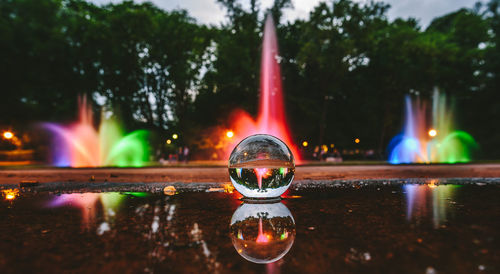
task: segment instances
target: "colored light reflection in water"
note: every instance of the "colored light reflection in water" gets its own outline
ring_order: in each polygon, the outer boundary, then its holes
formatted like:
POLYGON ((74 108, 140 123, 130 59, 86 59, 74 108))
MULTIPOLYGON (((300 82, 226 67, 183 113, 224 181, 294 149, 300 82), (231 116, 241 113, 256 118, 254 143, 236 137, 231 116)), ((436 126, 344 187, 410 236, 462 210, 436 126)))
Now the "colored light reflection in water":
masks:
POLYGON ((52 149, 53 159, 53 164, 57 166, 86 167, 111 166, 117 166, 121 167, 128 166, 139 167, 145 165, 149 159, 149 148, 147 141, 149 133, 144 130, 138 130, 129 134, 125 134, 117 121, 111 118, 107 119, 103 117, 98 131, 94 128, 91 107, 88 105, 85 96, 79 101, 79 121, 68 126, 64 126, 52 123, 45 123, 44 127, 54 133, 54 137, 52 149))
POLYGON ((260 85, 259 113, 256 121, 247 113, 241 110, 237 110, 233 113, 231 121, 232 137, 229 139, 225 148, 225 155, 227 159, 233 147, 246 137, 255 134, 269 134, 277 137, 287 144, 292 152, 297 163, 300 163, 300 156, 298 148, 293 141, 289 127, 286 118, 283 98, 283 94, 279 61, 279 54, 276 33, 272 16, 269 15, 266 20, 263 40, 261 62, 260 85))
POLYGON ((450 206, 453 202, 455 191, 461 186, 453 185, 436 185, 436 181, 432 180, 427 185, 404 185, 403 188, 406 193, 407 219, 410 221, 414 220, 418 223, 431 219, 435 228, 438 228, 446 222, 450 215, 451 210, 450 206))
POLYGON ((262 264, 268 264, 277 261, 286 255, 292 246, 295 238, 296 227, 294 219, 291 213, 283 203, 260 204, 243 203, 234 213, 231 219, 230 226, 230 234, 232 241, 234 247, 240 256, 251 262, 262 264))
POLYGON ((49 202, 48 207, 56 207, 69 206, 79 208, 82 214, 82 227, 86 230, 91 230, 92 224, 96 223, 96 216, 102 213, 104 218, 104 222, 108 227, 113 218, 115 217, 120 206, 125 199, 127 195, 138 197, 145 197, 149 194, 141 192, 129 192, 125 193, 113 192, 109 192, 105 193, 80 193, 62 194, 58 196, 55 196, 53 200, 49 202))
POLYGON ((463 131, 454 130, 453 121, 453 113, 447 103, 445 95, 435 91, 433 96, 432 113, 432 121, 428 121, 427 117, 428 113, 425 104, 418 99, 414 100, 407 96, 405 99, 405 121, 403 133, 394 137, 389 144, 389 162, 393 164, 408 163, 448 163, 469 162, 471 159, 471 151, 478 147, 472 136, 463 131))

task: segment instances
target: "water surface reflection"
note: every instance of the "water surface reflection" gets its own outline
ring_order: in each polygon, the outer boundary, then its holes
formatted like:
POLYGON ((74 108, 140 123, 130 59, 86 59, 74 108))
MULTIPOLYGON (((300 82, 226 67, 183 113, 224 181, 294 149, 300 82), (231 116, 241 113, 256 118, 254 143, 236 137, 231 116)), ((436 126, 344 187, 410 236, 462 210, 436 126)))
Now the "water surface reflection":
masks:
POLYGON ((0 243, 0 270, 15 265, 17 272, 29 273, 36 269, 40 272, 56 273, 95 272, 217 273, 257 273, 270 272, 293 273, 425 273, 429 269, 444 273, 476 273, 480 268, 495 274, 500 267, 499 253, 500 241, 500 184, 465 183, 461 186, 445 185, 441 182, 418 185, 405 185, 370 182, 366 184, 321 188, 320 184, 310 188, 292 189, 280 204, 242 204, 237 193, 224 192, 225 188, 212 188, 205 191, 183 191, 180 186, 175 191, 143 193, 116 192, 55 194, 48 192, 23 189, 2 192, 0 202, 0 243))
POLYGON ((231 219, 230 226, 230 234, 234 248, 242 257, 251 262, 262 264, 271 263, 277 261, 286 255, 292 246, 295 239, 296 229, 294 218, 288 208, 281 202, 276 203, 260 204, 244 203, 235 211, 231 219))
POLYGON ((450 216, 453 214, 453 208, 455 192, 461 186, 455 185, 436 185, 436 181, 433 180, 424 185, 410 184, 402 186, 406 195, 406 206, 407 210, 406 214, 408 221, 416 221, 418 224, 431 218, 435 229, 445 224, 450 216))
POLYGON ((120 206, 125 200, 127 196, 133 196, 144 197, 149 194, 142 192, 128 192, 122 193, 118 192, 92 193, 79 193, 63 194, 56 196, 47 203, 48 208, 63 207, 67 207, 67 206, 79 208, 81 210, 82 218, 82 229, 89 230, 91 229, 93 224, 97 222, 96 217, 102 214, 103 220, 98 230, 98 234, 101 234, 109 229, 109 223, 112 222, 120 206))

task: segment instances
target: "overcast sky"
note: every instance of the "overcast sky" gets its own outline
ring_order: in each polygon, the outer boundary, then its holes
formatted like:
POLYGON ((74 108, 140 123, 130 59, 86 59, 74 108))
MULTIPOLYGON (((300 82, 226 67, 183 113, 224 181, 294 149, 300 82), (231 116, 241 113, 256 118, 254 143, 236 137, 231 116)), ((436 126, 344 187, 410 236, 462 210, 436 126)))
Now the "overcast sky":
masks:
MULTIPOLYGON (((420 20, 420 24, 425 27, 429 24, 432 19, 463 7, 472 7, 477 0, 384 0, 392 6, 388 14, 390 19, 401 17, 405 18, 410 17, 414 17, 420 20)), ((192 17, 196 18, 199 22, 207 24, 215 24, 217 25, 225 20, 225 13, 221 5, 214 0, 149 0, 165 10, 179 9, 186 9, 192 17)), ((307 18, 309 13, 321 0, 292 0, 295 9, 288 9, 285 13, 285 20, 293 20, 297 18, 307 18)), ((274 0, 261 0, 260 2, 263 8, 269 8, 274 0)), ((121 0, 89 0, 95 3, 102 4, 112 2, 121 2, 121 0)), ((368 2, 371 0, 353 0, 359 2, 368 2)), ((147 0, 134 0, 137 2, 144 2, 147 0)), ((243 0, 243 4, 250 1, 243 0)))

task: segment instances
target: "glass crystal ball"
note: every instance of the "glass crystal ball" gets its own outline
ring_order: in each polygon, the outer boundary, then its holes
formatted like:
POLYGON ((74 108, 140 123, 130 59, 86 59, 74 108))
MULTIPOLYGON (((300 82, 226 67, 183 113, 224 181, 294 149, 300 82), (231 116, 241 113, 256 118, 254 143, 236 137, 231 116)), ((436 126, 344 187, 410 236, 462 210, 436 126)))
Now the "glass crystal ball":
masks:
POLYGON ((294 219, 288 208, 282 202, 276 203, 243 203, 234 213, 230 222, 230 235, 234 247, 238 253, 240 255, 247 260, 255 263, 264 264, 274 262, 284 257, 293 245, 296 233, 296 227, 294 219))
POLYGON ((273 136, 264 134, 258 134, 247 137, 243 140, 235 147, 230 156, 228 165, 230 178, 233 185, 238 192, 247 198, 254 199, 275 199, 279 197, 288 189, 294 177, 295 169, 294 158, 291 151, 285 143, 279 139, 273 136))

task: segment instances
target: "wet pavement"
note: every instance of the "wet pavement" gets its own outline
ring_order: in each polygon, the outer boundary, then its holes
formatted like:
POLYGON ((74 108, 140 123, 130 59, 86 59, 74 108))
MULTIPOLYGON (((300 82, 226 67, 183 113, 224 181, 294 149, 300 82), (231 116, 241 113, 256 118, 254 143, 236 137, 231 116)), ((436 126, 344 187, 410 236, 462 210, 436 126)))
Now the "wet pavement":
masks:
POLYGON ((268 204, 242 203, 240 195, 227 184, 179 185, 151 184, 99 184, 83 185, 45 184, 30 188, 12 189, 2 186, 2 200, 0 204, 0 268, 2 273, 51 272, 113 272, 134 273, 141 272, 174 273, 232 272, 245 273, 366 273, 500 273, 500 184, 494 180, 427 180, 308 182, 294 183, 281 202, 268 204))

